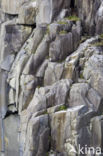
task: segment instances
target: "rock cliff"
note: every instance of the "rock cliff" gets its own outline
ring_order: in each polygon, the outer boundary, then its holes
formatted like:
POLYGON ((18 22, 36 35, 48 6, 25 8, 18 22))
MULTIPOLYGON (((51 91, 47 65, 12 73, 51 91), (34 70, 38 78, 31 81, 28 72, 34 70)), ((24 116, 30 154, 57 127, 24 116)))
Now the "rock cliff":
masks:
POLYGON ((103 87, 103 0, 0 0, 0 156, 83 156, 102 156, 103 154, 103 87))

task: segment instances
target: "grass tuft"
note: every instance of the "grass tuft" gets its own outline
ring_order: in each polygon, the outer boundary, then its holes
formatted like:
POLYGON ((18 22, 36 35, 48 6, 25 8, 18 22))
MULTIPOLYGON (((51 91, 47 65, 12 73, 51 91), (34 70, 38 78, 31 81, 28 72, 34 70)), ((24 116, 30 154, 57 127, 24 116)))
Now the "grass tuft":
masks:
POLYGON ((75 15, 71 15, 73 16, 66 17, 65 19, 72 21, 80 21, 80 18, 75 15))
POLYGON ((64 106, 60 106, 58 111, 66 110, 67 108, 67 107, 63 105, 64 106))
POLYGON ((67 31, 63 30, 58 33, 60 34, 67 34, 67 31))
POLYGON ((58 24, 65 25, 68 23, 65 21, 58 21, 58 24))

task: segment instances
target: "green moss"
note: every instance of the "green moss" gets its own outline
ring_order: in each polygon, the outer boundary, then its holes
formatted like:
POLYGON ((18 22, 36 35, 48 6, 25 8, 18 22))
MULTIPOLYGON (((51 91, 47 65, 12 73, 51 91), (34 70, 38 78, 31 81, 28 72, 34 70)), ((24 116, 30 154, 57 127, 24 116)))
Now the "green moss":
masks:
POLYGON ((64 105, 62 106, 60 106, 58 111, 66 110, 68 108, 64 105))
POLYGON ((86 41, 86 40, 90 38, 90 36, 82 36, 81 41, 80 39, 80 43, 82 43, 86 41))
POLYGON ((67 34, 67 31, 63 30, 64 31, 60 31, 59 34, 67 34))
POLYGON ((50 34, 49 26, 47 26, 46 34, 50 34))
POLYGON ((98 38, 103 39, 103 34, 102 34, 98 36, 100 37, 98 38))
POLYGON ((72 21, 80 21, 80 18, 75 15, 71 15, 73 16, 66 17, 65 19, 72 21))
POLYGON ((94 43, 91 44, 97 47, 103 47, 103 34, 101 34, 100 36, 99 34, 98 41, 94 43))
POLYGON ((64 25, 68 23, 65 21, 58 21, 58 24, 64 25))
POLYGON ((49 55, 48 55, 44 58, 49 59, 49 55))
POLYGON ((83 79, 84 79, 83 73, 80 73, 80 78, 83 79))
POLYGON ((38 90, 41 86, 37 86, 38 90))
POLYGON ((49 142, 51 142, 51 136, 48 137, 49 142))
POLYGON ((48 114, 47 110, 45 113, 44 111, 44 115, 48 114))
POLYGON ((93 44, 93 45, 97 47, 103 47, 103 41, 98 42, 100 41, 97 42, 93 44))
POLYGON ((49 156, 49 153, 47 151, 46 156, 49 156))

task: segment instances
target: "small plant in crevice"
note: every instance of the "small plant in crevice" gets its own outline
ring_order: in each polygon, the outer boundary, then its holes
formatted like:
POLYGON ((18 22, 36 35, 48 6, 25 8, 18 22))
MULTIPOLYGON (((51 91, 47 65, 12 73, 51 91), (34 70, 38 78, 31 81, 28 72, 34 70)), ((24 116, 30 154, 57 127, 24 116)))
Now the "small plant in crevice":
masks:
POLYGON ((99 35, 98 39, 99 40, 94 43, 91 44, 97 47, 103 47, 103 34, 102 34, 100 35, 99 35))
POLYGON ((103 40, 103 34, 101 34, 100 36, 99 34, 99 39, 103 40))
POLYGON ((39 89, 41 86, 38 85, 37 88, 39 89))
POLYGON ((67 34, 68 32, 64 30, 63 30, 58 33, 62 35, 63 34, 67 34))
POLYGON ((62 106, 60 106, 58 110, 59 111, 66 110, 68 108, 64 105, 62 106))
POLYGON ((47 26, 46 34, 50 34, 49 26, 47 26))
POLYGON ((49 156, 49 152, 48 153, 47 151, 46 156, 49 156))
POLYGON ((85 42, 86 40, 90 38, 90 36, 82 36, 80 42, 81 43, 85 42))
POLYGON ((58 24, 65 25, 67 24, 67 21, 58 21, 58 24))
POLYGON ((83 79, 84 79, 83 72, 80 73, 80 78, 83 79))
POLYGON ((80 18, 79 17, 75 15, 72 15, 65 18, 66 19, 72 21, 76 21, 74 22, 79 21, 80 21, 80 18))
POLYGON ((44 115, 50 114, 46 111, 45 110, 44 115))
POLYGON ((103 41, 101 42, 97 42, 93 44, 94 46, 99 47, 103 47, 103 41))

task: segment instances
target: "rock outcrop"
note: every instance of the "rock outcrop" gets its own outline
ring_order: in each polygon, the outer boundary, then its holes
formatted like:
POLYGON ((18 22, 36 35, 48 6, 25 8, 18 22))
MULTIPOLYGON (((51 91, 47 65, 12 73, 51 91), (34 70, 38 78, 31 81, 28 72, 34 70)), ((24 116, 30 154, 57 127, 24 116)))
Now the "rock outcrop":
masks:
POLYGON ((30 0, 23 0, 19 1, 15 0, 0 0, 0 156, 80 156, 84 155, 89 156, 102 156, 103 148, 103 127, 102 123, 103 117, 103 0, 30 0))

